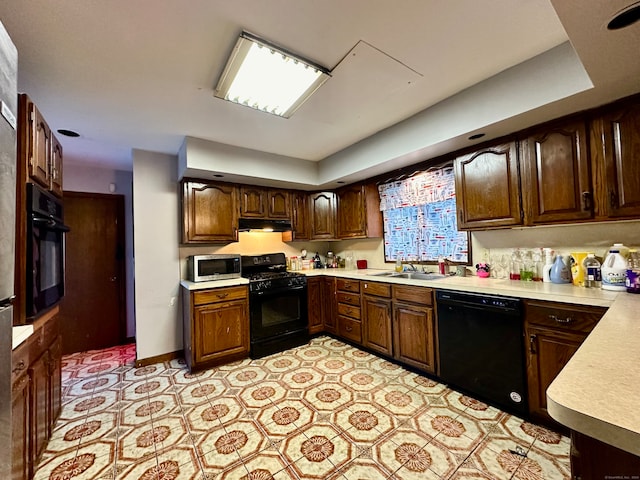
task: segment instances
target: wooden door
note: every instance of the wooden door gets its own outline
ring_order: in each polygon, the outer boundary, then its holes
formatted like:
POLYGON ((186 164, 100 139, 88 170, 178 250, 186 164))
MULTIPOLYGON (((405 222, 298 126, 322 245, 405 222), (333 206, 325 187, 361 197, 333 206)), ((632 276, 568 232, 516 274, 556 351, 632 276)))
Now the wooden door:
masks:
POLYGON ((529 326, 526 333, 529 343, 527 359, 529 403, 529 408, 531 415, 538 419, 545 420, 552 420, 547 412, 546 391, 551 383, 577 350, 587 336, 583 334, 557 331, 533 326, 529 326))
POLYGON ((281 219, 291 219, 291 214, 290 193, 285 190, 267 190, 268 218, 281 219))
POLYGON ((323 330, 322 307, 323 302, 322 299, 322 279, 319 277, 312 277, 307 280, 308 303, 308 322, 309 334, 315 334, 320 332, 323 330))
POLYGON ((50 432, 52 432, 56 421, 61 411, 62 388, 61 385, 61 365, 62 337, 59 335, 49 349, 48 366, 49 381, 50 385, 49 392, 49 407, 48 411, 49 415, 48 422, 50 432))
POLYGON ((47 368, 48 358, 48 354, 46 351, 41 357, 30 365, 29 370, 29 376, 31 377, 30 406, 30 446, 31 452, 30 457, 35 462, 43 451, 49 437, 48 419, 49 415, 47 410, 49 403, 49 377, 47 368))
POLYGON ((60 305, 60 325, 63 342, 62 353, 66 354, 93 349, 100 349, 122 344, 126 336, 126 314, 124 220, 124 197, 120 195, 110 195, 87 193, 65 192, 65 222, 72 229, 66 236, 66 268, 65 295, 60 305))
POLYGON ((247 186, 242 186, 240 189, 240 216, 248 218, 266 218, 265 204, 266 196, 266 191, 259 187, 247 186))
POLYGON ((195 335, 193 340, 195 344, 195 364, 212 361, 222 357, 246 353, 249 349, 249 333, 246 325, 248 312, 247 300, 236 300, 232 301, 198 306, 194 310, 195 335))
POLYGON ((593 122, 591 139, 593 163, 596 167, 594 175, 594 183, 598 182, 598 211, 602 216, 615 218, 622 217, 636 218, 640 217, 640 160, 640 105, 640 101, 629 105, 611 110, 607 113, 593 122))
POLYGON ((29 175, 32 180, 38 183, 46 189, 50 188, 49 166, 51 151, 51 130, 38 109, 34 104, 30 103, 31 111, 32 132, 31 147, 29 162, 29 175))
POLYGON ((310 211, 311 239, 334 239, 336 236, 336 225, 335 218, 336 214, 335 195, 333 192, 319 192, 310 196, 310 211))
POLYGON ((537 224, 590 219, 593 215, 592 189, 590 179, 590 169, 585 120, 580 119, 571 122, 551 125, 532 134, 523 144, 523 173, 522 192, 528 219, 527 223, 537 224))
POLYGON ((473 153, 457 158, 454 163, 455 171, 456 204, 458 211, 458 229, 480 229, 518 225, 522 223, 522 213, 519 182, 517 151, 515 141, 507 144, 487 147, 473 153))
POLYGON ((63 154, 61 145, 54 135, 52 135, 51 163, 50 174, 51 179, 50 183, 50 187, 53 194, 61 198, 63 194, 63 185, 62 181, 63 167, 63 154))
POLYGON ((305 192, 295 192, 292 196, 293 209, 292 210, 292 238, 286 238, 285 241, 296 240, 306 240, 310 239, 309 211, 308 194, 305 192))
POLYGON ((237 241, 238 207, 236 188, 232 184, 216 183, 204 183, 195 181, 183 180, 182 185, 183 196, 182 201, 183 227, 182 234, 182 242, 186 244, 203 244, 226 243, 237 241))
POLYGON ((324 330, 330 333, 336 333, 337 306, 336 289, 336 283, 335 278, 322 278, 322 309, 324 330))
POLYGON ((434 330, 433 309, 428 307, 394 302, 393 314, 395 358, 406 364, 430 373, 435 373, 435 354, 434 347, 435 343, 434 330))
POLYGON ((353 185, 342 188, 337 191, 337 236, 340 238, 357 238, 366 237, 366 215, 364 199, 364 187, 361 185, 353 185))
POLYGON ((27 480, 29 477, 29 466, 30 462, 29 453, 29 418, 30 414, 29 405, 29 396, 30 378, 28 374, 24 374, 18 379, 13 382, 12 389, 12 410, 11 414, 12 418, 12 480, 27 480))
POLYGON ((391 299, 383 298, 367 295, 362 295, 362 321, 364 333, 364 345, 369 348, 384 355, 391 356, 393 351, 392 342, 391 311, 391 299))

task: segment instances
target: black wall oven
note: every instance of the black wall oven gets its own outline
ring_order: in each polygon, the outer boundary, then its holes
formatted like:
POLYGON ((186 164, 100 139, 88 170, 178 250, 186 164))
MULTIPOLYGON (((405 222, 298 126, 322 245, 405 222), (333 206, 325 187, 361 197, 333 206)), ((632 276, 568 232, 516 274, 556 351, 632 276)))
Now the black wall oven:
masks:
POLYGON ((35 184, 27 184, 27 289, 26 308, 27 318, 32 318, 58 303, 64 295, 64 271, 65 267, 64 248, 64 234, 70 230, 63 222, 63 207, 61 201, 35 184))

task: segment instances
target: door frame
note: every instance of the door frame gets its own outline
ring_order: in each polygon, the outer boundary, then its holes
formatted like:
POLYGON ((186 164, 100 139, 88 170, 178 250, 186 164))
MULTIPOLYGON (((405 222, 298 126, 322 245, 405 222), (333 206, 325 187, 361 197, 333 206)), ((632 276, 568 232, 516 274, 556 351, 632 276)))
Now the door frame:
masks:
MULTIPOLYGON (((67 191, 65 190, 63 194, 63 203, 65 198, 86 199, 110 199, 116 201, 117 242, 118 249, 122 254, 117 254, 115 260, 117 263, 117 275, 120 280, 119 285, 119 295, 120 299, 118 309, 118 331, 119 344, 123 346, 127 341, 127 292, 126 283, 127 279, 126 274, 126 245, 125 202, 125 196, 121 194, 111 194, 84 192, 67 191)), ((65 246, 65 277, 66 275, 66 244, 65 246)))

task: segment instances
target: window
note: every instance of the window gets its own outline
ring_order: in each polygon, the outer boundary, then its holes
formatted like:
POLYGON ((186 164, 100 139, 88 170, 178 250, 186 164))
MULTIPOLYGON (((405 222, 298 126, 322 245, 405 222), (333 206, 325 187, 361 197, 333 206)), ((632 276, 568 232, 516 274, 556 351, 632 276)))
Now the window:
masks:
POLYGON ((434 262, 443 257, 455 262, 468 263, 469 253, 469 236, 467 232, 458 232, 457 225, 454 172, 452 163, 417 173, 407 178, 379 185, 379 189, 384 226, 384 243, 385 261, 391 262, 399 258, 409 261, 434 262))

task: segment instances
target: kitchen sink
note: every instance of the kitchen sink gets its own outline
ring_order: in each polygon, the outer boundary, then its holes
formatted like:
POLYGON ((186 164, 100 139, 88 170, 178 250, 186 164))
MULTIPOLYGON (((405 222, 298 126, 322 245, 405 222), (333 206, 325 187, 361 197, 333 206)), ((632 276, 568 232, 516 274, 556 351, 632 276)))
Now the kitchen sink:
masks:
POLYGON ((447 276, 440 274, 436 273, 418 272, 380 272, 382 273, 369 274, 372 276, 376 276, 392 278, 414 279, 417 280, 435 280, 444 278, 447 276))

